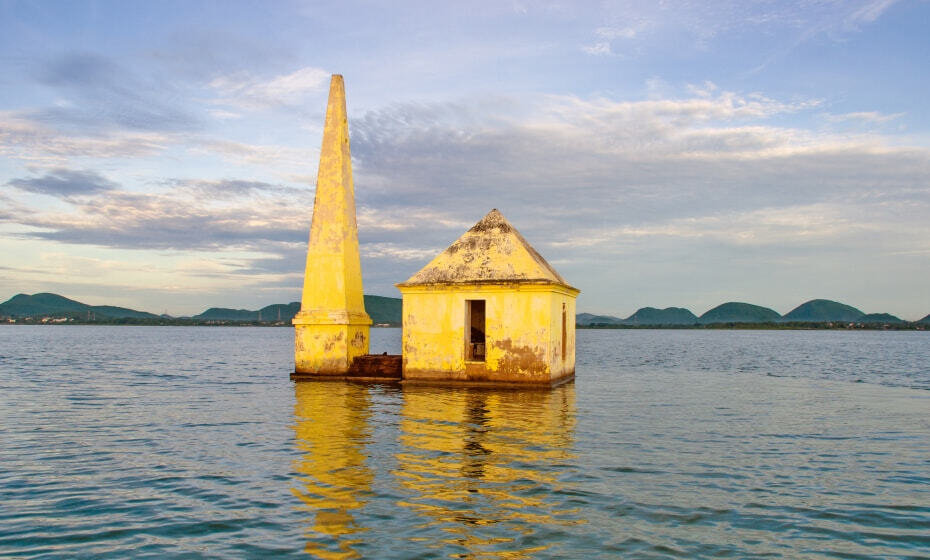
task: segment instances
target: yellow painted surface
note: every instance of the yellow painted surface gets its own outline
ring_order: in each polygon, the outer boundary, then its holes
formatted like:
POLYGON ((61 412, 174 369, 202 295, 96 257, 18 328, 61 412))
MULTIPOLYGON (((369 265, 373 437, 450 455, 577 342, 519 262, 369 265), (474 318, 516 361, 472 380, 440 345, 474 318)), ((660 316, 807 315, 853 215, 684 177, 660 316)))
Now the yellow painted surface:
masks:
POLYGON ((357 534, 365 529, 359 526, 356 516, 365 506, 375 475, 366 463, 368 455, 361 442, 368 440, 372 432, 370 421, 370 395, 367 388, 356 384, 296 383, 295 432, 296 446, 301 454, 294 464, 294 470, 300 474, 299 483, 293 490, 311 522, 306 529, 310 533, 305 550, 316 558, 333 559, 361 558, 355 547, 362 541, 357 534), (334 539, 337 546, 329 547, 322 545, 313 533, 326 535, 334 539))
POLYGON ((571 532, 574 512, 549 499, 554 494, 533 491, 541 484, 560 490, 569 490, 559 479, 559 465, 573 457, 575 422, 574 418, 575 398, 573 385, 567 384, 550 391, 500 391, 466 388, 449 390, 414 386, 404 386, 396 477, 408 495, 398 504, 422 516, 426 523, 440 525, 448 534, 448 543, 466 548, 468 558, 535 558, 552 546, 544 539, 533 543, 504 535, 490 541, 483 524, 503 524, 522 534, 561 528, 571 532), (480 504, 481 516, 475 517, 476 504, 480 504))
POLYGON ((331 81, 318 174, 300 310, 293 320, 295 327, 295 372, 322 375, 339 375, 345 373, 354 357, 368 352, 370 319, 364 308, 363 292, 344 87, 342 76, 334 75, 331 81))
POLYGON ((329 324, 319 324, 299 325, 295 323, 295 371, 299 373, 311 373, 321 375, 333 374, 345 374, 354 358, 368 353, 369 345, 369 325, 329 324))
POLYGON ((575 374, 575 299, 579 291, 568 284, 495 208, 408 281, 397 285, 403 295, 403 335, 404 379, 547 384, 575 374), (483 300, 485 304, 485 361, 467 360, 467 300, 483 300), (563 333, 563 309, 566 326, 563 333))
POLYGON ((575 358, 575 297, 578 291, 561 286, 540 284, 482 284, 478 285, 416 286, 400 286, 403 297, 403 348, 404 379, 548 383, 574 374, 575 358), (485 300, 485 336, 486 358, 483 362, 466 360, 466 300, 485 300), (562 303, 566 306, 566 353, 562 354, 562 303))
POLYGON ((352 383, 295 383, 295 447, 299 453, 292 466, 298 476, 292 491, 297 500, 307 540, 305 551, 315 558, 340 559, 361 558, 372 539, 364 534, 379 523, 370 499, 377 486, 397 489, 397 504, 430 526, 441 526, 445 543, 468 552, 462 557, 512 559, 537 557, 553 545, 545 539, 525 539, 527 535, 571 530, 579 521, 574 510, 552 496, 572 491, 572 483, 563 481, 559 466, 574 459, 576 421, 574 385, 567 384, 550 391, 525 391, 407 386, 390 398, 402 398, 392 461, 385 462, 390 472, 371 464, 369 445, 378 445, 371 387, 352 383), (490 523, 511 529, 510 534, 486 530, 490 523), (553 491, 542 493, 537 491, 541 484, 553 491))
POLYGON ((504 217, 498 210, 494 209, 422 269, 402 285, 457 284, 479 282, 538 282, 568 285, 565 281, 504 217))

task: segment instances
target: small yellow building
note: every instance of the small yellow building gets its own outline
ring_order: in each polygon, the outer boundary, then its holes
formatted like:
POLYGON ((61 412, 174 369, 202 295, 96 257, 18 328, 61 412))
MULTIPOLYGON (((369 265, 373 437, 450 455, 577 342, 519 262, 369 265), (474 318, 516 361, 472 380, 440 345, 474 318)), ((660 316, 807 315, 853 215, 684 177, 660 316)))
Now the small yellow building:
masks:
POLYGON ((397 285, 403 296, 403 377, 405 381, 455 381, 554 385, 573 378, 575 369, 575 301, 579 291, 568 284, 495 208, 425 267, 406 281, 397 285))

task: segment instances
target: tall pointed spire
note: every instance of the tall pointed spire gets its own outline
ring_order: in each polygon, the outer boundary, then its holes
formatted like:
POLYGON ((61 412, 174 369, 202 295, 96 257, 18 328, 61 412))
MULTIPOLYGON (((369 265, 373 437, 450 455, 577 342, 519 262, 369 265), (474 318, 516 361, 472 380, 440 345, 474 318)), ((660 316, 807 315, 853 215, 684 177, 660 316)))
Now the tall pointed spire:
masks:
POLYGON ((321 151, 300 311, 293 321, 296 329, 295 350, 296 372, 323 375, 345 374, 355 356, 368 353, 369 327, 371 321, 364 308, 363 293, 344 86, 342 75, 332 75, 321 151))

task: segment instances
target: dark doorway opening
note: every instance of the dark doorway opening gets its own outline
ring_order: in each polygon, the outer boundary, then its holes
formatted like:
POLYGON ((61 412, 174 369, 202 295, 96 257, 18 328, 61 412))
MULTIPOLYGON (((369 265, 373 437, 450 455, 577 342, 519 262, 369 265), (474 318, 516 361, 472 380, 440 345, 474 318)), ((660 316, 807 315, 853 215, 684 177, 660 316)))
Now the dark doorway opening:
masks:
POLYGON ((485 361, 485 353, 486 311, 485 300, 466 300, 466 360, 471 361, 485 361))

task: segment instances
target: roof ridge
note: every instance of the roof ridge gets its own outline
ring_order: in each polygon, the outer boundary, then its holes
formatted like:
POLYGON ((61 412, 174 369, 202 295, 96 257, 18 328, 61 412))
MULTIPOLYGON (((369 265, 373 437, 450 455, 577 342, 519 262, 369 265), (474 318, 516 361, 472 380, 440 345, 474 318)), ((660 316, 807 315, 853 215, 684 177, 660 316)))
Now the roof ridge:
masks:
POLYGON ((502 214, 496 208, 492 210, 425 266, 405 282, 398 285, 483 283, 516 282, 549 283, 571 287, 502 214))

